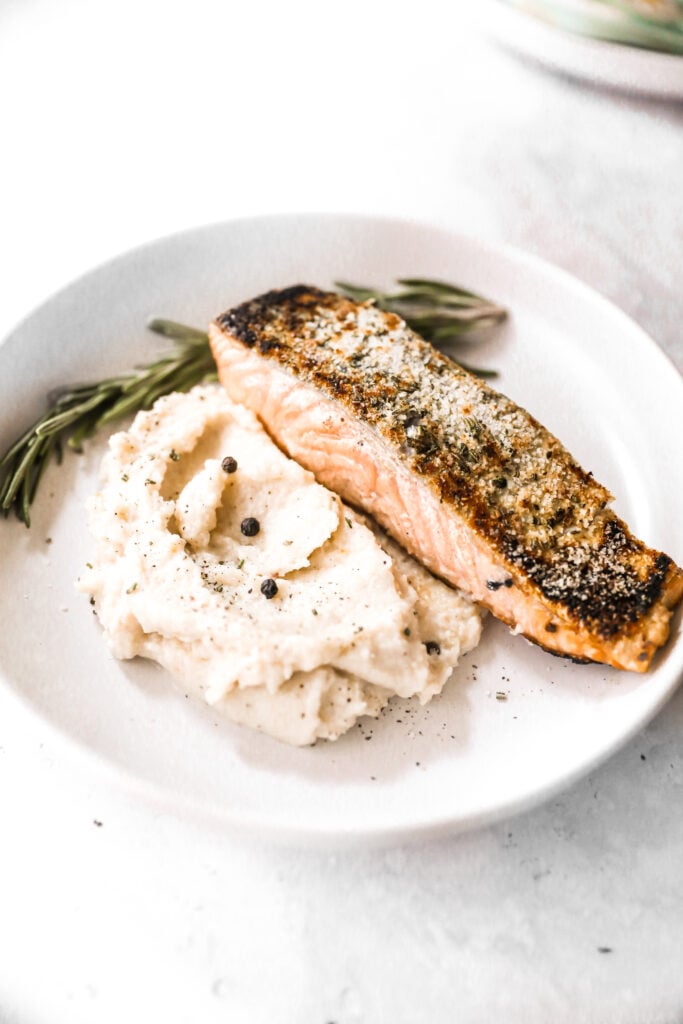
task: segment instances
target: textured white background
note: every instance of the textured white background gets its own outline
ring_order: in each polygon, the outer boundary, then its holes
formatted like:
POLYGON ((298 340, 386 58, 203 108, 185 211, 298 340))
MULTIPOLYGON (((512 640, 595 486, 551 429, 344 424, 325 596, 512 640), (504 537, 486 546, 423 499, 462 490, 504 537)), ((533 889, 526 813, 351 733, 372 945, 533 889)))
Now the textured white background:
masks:
MULTIPOLYGON (((626 98, 545 74, 494 48, 453 4, 247 4, 5 0, 0 5, 0 336, 45 296, 104 258, 157 235, 235 215, 303 210, 359 211, 409 215, 527 247, 591 283, 637 319, 683 369, 681 254, 683 238, 683 108, 626 98)), ((600 770, 542 809, 468 836, 403 849, 325 853, 247 845, 144 810, 83 776, 9 706, 0 714, 0 1024, 91 1024, 148 1021, 247 1024, 412 1024, 416 1021, 673 1024, 683 1019, 683 774, 683 692, 638 738, 600 770)))

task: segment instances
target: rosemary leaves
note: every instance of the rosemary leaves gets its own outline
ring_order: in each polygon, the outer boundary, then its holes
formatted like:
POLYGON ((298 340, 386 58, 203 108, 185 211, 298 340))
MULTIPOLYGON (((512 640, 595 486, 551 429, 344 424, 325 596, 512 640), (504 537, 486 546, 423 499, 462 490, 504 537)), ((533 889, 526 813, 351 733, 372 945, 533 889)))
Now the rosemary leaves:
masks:
POLYGON ((84 440, 94 435, 100 428, 129 414, 151 407, 157 398, 172 391, 186 391, 215 371, 206 333, 166 320, 153 320, 148 325, 149 329, 177 342, 175 350, 132 373, 105 379, 96 383, 64 388, 48 396, 49 409, 13 443, 0 460, 0 510, 6 515, 12 510, 28 528, 30 524, 30 506, 34 499, 43 473, 51 458, 61 461, 64 442, 74 451, 80 451, 84 440))
MULTIPOLYGON (((133 372, 87 384, 64 388, 48 396, 48 409, 15 440, 0 459, 0 510, 5 516, 12 512, 28 527, 30 523, 30 507, 36 495, 41 478, 51 459, 61 461, 64 445, 74 451, 80 451, 83 443, 105 425, 152 406, 158 398, 173 391, 186 391, 202 381, 215 377, 215 367, 206 332, 170 320, 154 318, 147 326, 153 332, 175 342, 174 350, 133 372)), ((418 278, 398 280, 399 291, 387 292, 344 283, 336 287, 358 301, 373 300, 380 308, 397 314, 427 340, 442 348, 458 341, 464 334, 495 325, 506 317, 505 310, 473 293, 443 282, 418 278)), ((495 371, 474 368, 460 364, 479 376, 495 376, 495 371)))

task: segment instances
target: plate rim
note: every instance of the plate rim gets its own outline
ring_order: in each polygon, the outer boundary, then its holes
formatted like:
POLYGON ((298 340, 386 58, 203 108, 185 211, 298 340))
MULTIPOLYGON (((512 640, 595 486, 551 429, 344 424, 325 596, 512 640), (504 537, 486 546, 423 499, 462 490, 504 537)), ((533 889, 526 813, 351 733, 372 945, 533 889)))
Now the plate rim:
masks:
POLYGON ((570 32, 507 4, 504 0, 484 0, 481 13, 486 12, 485 31, 506 50, 532 60, 536 64, 584 82, 646 99, 673 102, 683 100, 683 57, 675 54, 623 44, 570 32), (622 66, 616 71, 613 62, 622 66), (603 64, 607 56, 609 65, 603 64))
MULTIPOLYGON (((630 726, 580 765, 520 796, 457 819, 447 814, 417 818, 413 815, 409 822, 331 826, 327 822, 318 828, 308 822, 303 827, 252 812, 231 812, 230 808, 211 801, 175 796, 158 782, 144 779, 100 754, 85 741, 71 735, 33 705, 27 697, 0 674, 0 699, 22 714, 26 723, 49 737, 52 745, 64 750, 77 765, 95 767, 99 778, 115 785, 117 789, 152 806, 252 838, 315 846, 344 845, 383 845, 428 839, 478 829, 541 805, 608 760, 650 722, 674 694, 683 676, 683 644, 679 644, 680 652, 665 674, 658 697, 630 726)), ((22 330, 23 326, 76 285, 146 251, 204 233, 229 231, 253 223, 341 221, 389 226, 398 230, 421 230, 522 265, 597 304, 630 331, 635 343, 677 381, 683 397, 683 379, 672 360, 636 321, 605 296, 573 274, 539 256, 508 243, 474 236, 421 219, 359 213, 310 212, 302 213, 261 214, 211 222, 162 235, 117 254, 67 282, 26 314, 0 341, 0 360, 5 346, 22 330)))

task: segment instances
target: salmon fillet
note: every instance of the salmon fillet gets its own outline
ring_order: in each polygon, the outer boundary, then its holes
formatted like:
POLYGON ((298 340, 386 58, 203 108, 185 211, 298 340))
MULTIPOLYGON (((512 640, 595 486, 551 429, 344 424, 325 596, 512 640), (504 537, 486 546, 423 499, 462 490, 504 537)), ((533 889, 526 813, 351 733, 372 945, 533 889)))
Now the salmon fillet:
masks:
POLYGON ((460 588, 519 633, 553 653, 642 672, 668 636, 672 610, 683 596, 683 573, 666 554, 647 548, 607 506, 612 495, 579 465, 556 438, 524 410, 434 349, 395 315, 313 287, 302 285, 262 295, 219 316, 208 331, 220 378, 231 397, 252 409, 284 451, 347 501, 370 513, 400 544, 439 577, 460 588))

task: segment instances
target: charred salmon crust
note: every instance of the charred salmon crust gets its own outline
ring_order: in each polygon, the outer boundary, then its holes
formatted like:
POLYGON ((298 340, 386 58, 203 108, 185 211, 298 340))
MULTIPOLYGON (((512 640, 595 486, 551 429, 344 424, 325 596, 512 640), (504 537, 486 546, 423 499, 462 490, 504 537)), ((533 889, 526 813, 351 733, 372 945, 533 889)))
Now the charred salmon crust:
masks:
POLYGON ((519 632, 553 653, 643 672, 668 635, 671 613, 683 594, 683 573, 666 554, 647 548, 607 506, 612 497, 533 416, 434 349, 392 314, 307 285, 266 293, 219 316, 209 330, 220 379, 232 397, 252 408, 284 450, 347 500, 365 509, 435 574, 464 590, 519 632))

